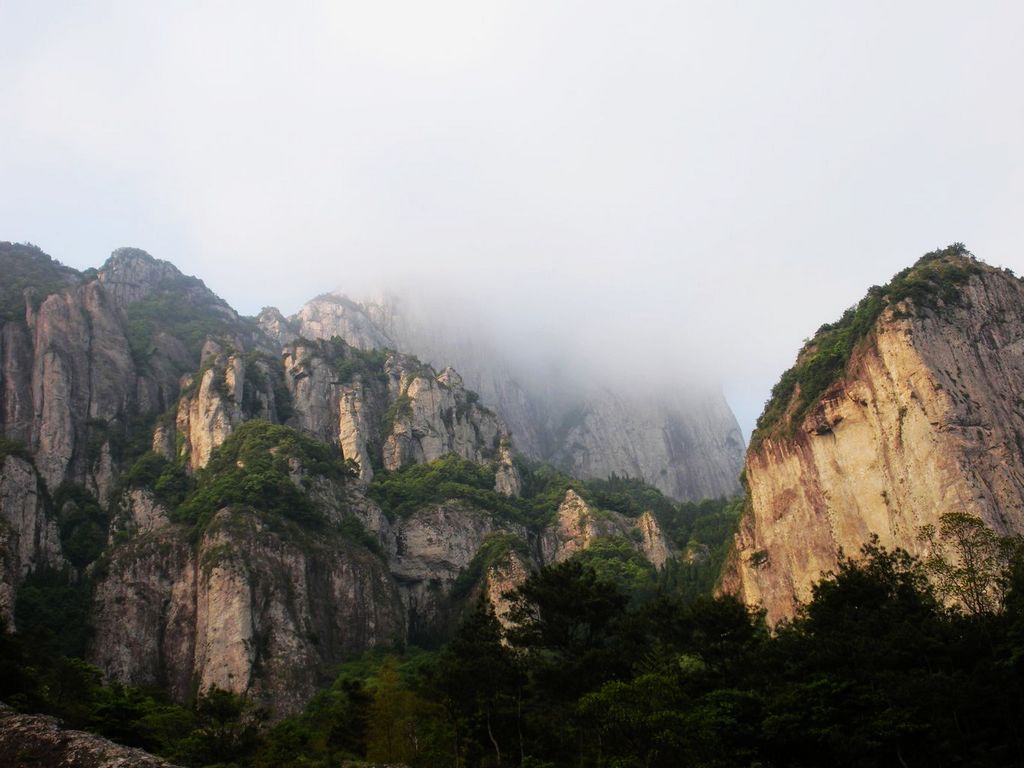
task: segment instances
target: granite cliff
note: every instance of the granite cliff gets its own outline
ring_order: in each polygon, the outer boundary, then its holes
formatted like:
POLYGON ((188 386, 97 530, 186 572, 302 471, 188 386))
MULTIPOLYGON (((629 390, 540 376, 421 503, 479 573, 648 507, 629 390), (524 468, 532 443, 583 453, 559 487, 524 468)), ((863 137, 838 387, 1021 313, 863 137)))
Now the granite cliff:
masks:
POLYGON ((748 504, 722 584, 724 591, 736 591, 749 602, 763 605, 771 622, 792 615, 798 603, 809 599, 812 584, 837 565, 838 553, 856 554, 873 533, 888 547, 901 547, 916 555, 925 555, 918 530, 950 511, 969 512, 1000 533, 1024 533, 1024 296, 1024 285, 1017 277, 974 260, 961 245, 927 255, 884 287, 875 288, 837 323, 823 326, 777 385, 755 432, 745 465, 748 504))
POLYGON ((309 306, 290 320, 269 309, 255 319, 241 317, 197 280, 137 249, 120 249, 99 270, 70 271, 31 246, 3 244, 0 332, 0 613, 11 622, 21 583, 41 573, 58 574, 88 595, 91 635, 85 655, 112 681, 160 687, 179 701, 212 687, 250 695, 277 717, 301 709, 335 665, 370 648, 444 639, 469 601, 482 592, 503 612, 507 593, 538 566, 571 558, 598 542, 615 539, 659 569, 678 554, 654 514, 600 509, 578 495, 565 475, 545 475, 552 485, 526 492, 513 434, 452 367, 436 369, 405 352, 396 352, 377 320, 352 314, 358 306, 331 298, 309 306))
POLYGON ((643 387, 611 386, 598 381, 575 382, 551 372, 542 377, 526 376, 486 340, 476 339, 471 332, 444 324, 443 318, 421 316, 394 296, 360 304, 341 294, 324 294, 307 303, 297 314, 286 320, 277 309, 266 308, 259 318, 264 330, 279 339, 339 337, 358 349, 399 349, 435 363, 456 366, 470 387, 503 419, 519 451, 536 460, 549 462, 580 478, 604 478, 613 474, 641 478, 675 499, 689 500, 734 495, 739 489, 737 478, 742 465, 744 444, 735 418, 720 393, 704 391, 682 394, 682 385, 654 396, 643 387))

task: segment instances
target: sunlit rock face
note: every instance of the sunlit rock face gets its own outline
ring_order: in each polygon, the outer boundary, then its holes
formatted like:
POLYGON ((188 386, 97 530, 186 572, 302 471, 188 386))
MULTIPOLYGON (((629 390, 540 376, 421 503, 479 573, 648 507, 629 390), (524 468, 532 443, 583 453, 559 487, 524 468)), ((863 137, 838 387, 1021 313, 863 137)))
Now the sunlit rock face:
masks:
POLYGON ((739 593, 747 602, 763 605, 771 622, 792 615, 798 603, 809 599, 811 586, 826 571, 835 568, 840 550, 854 556, 873 533, 885 545, 923 554, 917 538, 921 525, 937 524, 942 514, 958 510, 976 515, 1000 533, 1024 532, 1024 295, 1024 284, 1006 273, 978 264, 976 273, 960 288, 960 300, 929 309, 907 301, 886 310, 854 352, 842 377, 828 389, 790 434, 780 430, 750 450, 745 464, 750 499, 721 588, 739 593))

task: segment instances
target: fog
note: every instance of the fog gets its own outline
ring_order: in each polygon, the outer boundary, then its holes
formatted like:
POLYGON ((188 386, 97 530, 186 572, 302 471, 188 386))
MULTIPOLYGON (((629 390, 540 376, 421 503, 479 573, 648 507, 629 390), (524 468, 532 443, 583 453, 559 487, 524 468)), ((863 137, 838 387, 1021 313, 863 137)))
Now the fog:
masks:
POLYGON ((1017 3, 881 3, 319 2, 44 3, 10 0, 0 5, 0 239, 32 242, 73 267, 97 266, 114 247, 134 244, 197 275, 239 310, 251 314, 271 303, 290 313, 313 295, 338 286, 355 299, 383 290, 408 293, 526 359, 661 386, 720 383, 747 434, 773 383, 812 331, 927 250, 962 240, 983 260, 1024 271, 1024 7, 1017 3))

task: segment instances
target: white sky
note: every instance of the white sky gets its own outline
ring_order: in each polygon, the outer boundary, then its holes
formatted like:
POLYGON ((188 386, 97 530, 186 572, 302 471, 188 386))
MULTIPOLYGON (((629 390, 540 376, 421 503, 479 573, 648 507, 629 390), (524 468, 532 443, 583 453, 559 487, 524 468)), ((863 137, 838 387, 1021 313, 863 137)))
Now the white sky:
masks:
POLYGON ((848 2, 380 2, 0 2, 0 239, 34 242, 73 267, 97 266, 115 246, 137 245, 199 276, 243 313, 271 303, 290 313, 312 295, 337 285, 356 297, 379 286, 459 296, 480 309, 479 327, 496 328, 503 342, 547 354, 572 349, 570 364, 669 383, 707 375, 720 380, 746 431, 805 336, 925 251, 960 239, 986 261, 1024 270, 1024 3, 848 2))

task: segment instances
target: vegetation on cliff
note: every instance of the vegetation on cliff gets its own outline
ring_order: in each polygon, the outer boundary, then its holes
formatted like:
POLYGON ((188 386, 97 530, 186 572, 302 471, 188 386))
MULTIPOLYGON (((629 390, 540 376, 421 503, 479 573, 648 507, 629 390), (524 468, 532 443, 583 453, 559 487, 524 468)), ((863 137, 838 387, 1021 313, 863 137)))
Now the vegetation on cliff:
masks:
POLYGON ((779 432, 792 434, 816 402, 844 373, 855 347, 870 334, 884 310, 906 300, 911 311, 925 309, 937 309, 944 305, 955 304, 961 300, 960 287, 973 275, 980 273, 982 268, 962 243, 956 243, 943 249, 926 254, 911 267, 899 272, 885 287, 873 286, 858 304, 848 309, 838 321, 821 326, 799 353, 796 364, 785 372, 774 387, 750 441, 750 449, 755 450, 763 439, 779 432))
POLYGON ((305 525, 319 526, 326 519, 307 493, 312 476, 320 476, 342 481, 349 475, 349 470, 336 452, 329 447, 289 427, 252 419, 238 427, 213 454, 208 465, 197 473, 194 487, 172 514, 172 519, 202 529, 219 509, 234 505, 243 506, 305 525))
POLYGON ((81 276, 77 271, 61 264, 34 245, 5 242, 0 242, 0 293, 0 321, 11 320, 17 321, 24 320, 26 307, 24 292, 30 288, 37 302, 48 295, 77 282, 81 276))
POLYGON ((115 255, 126 256, 167 266, 160 281, 147 296, 133 302, 126 308, 128 341, 135 359, 143 363, 153 351, 156 336, 161 333, 175 337, 184 345, 191 359, 197 360, 203 345, 208 338, 222 339, 251 332, 255 326, 254 321, 239 316, 198 278, 182 274, 166 262, 161 262, 142 250, 122 247, 115 255))

